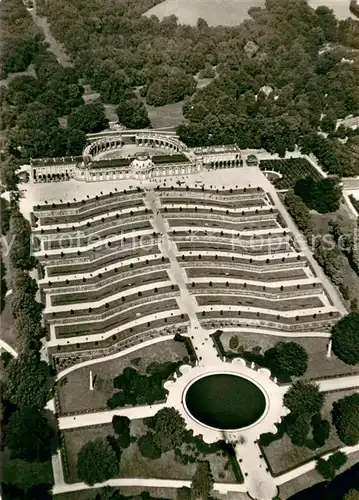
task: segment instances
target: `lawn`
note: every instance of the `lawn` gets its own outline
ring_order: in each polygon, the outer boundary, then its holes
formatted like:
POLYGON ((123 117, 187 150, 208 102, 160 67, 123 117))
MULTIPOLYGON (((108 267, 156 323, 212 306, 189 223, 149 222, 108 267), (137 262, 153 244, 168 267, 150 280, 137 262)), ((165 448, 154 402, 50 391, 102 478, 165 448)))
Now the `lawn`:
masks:
POLYGON ((110 361, 100 362, 88 367, 80 368, 69 373, 66 378, 67 382, 64 385, 60 384, 58 388, 58 393, 60 402, 61 414, 70 413, 76 413, 84 411, 96 411, 106 408, 106 402, 116 391, 113 387, 113 378, 122 373, 123 369, 130 366, 134 367, 143 373, 148 365, 154 361, 160 362, 171 361, 177 361, 188 355, 184 343, 167 340, 160 343, 140 349, 133 353, 110 361), (96 379, 94 391, 89 391, 89 372, 91 368, 96 379))
MULTIPOLYGON (((262 353, 280 341, 294 341, 304 347, 307 352, 309 357, 308 364, 308 369, 303 378, 320 378, 328 376, 332 376, 359 372, 359 367, 351 366, 347 365, 332 354, 331 358, 326 358, 328 340, 321 338, 295 338, 295 339, 269 335, 265 335, 248 332, 235 334, 239 341, 239 346, 243 346, 244 350, 251 350, 255 347, 259 346, 262 353)), ((233 336, 233 333, 223 333, 221 336, 221 341, 225 350, 232 352, 229 346, 229 339, 233 336)))
MULTIPOLYGON (((302 447, 294 446, 287 435, 273 442, 267 447, 263 447, 263 451, 274 473, 278 475, 286 471, 310 460, 321 454, 326 453, 339 447, 344 446, 339 439, 336 434, 335 428, 332 426, 331 432, 329 438, 323 447, 313 450, 306 447, 302 447)), ((333 402, 338 400, 348 395, 354 394, 356 390, 347 390, 327 393, 324 407, 322 413, 323 417, 331 422, 331 412, 333 402)))
POLYGON ((283 178, 273 181, 277 189, 288 189, 294 186, 297 181, 298 180, 307 176, 311 176, 315 179, 320 179, 321 177, 320 173, 304 158, 289 158, 291 159, 268 160, 264 160, 260 161, 260 170, 273 170, 282 174, 283 178))
MULTIPOLYGON (((123 450, 120 464, 118 477, 135 477, 152 478, 175 479, 190 479, 194 473, 196 468, 196 464, 191 464, 183 465, 174 459, 174 451, 163 454, 159 459, 154 460, 150 460, 142 456, 137 445, 134 441, 129 448, 123 450)), ((77 455, 82 446, 87 442, 114 433, 111 425, 96 426, 96 427, 76 429, 63 432, 66 448, 69 475, 68 479, 70 483, 78 480, 76 472, 76 467, 77 455)), ((232 468, 227 466, 228 457, 221 452, 214 454, 204 456, 200 455, 197 459, 206 459, 210 461, 212 473, 216 481, 229 482, 235 482, 235 477, 232 468)), ((141 420, 136 420, 131 422, 131 435, 138 438, 145 433, 147 429, 141 420)), ((183 451, 185 451, 185 445, 183 445, 183 451)))
POLYGON ((145 104, 151 124, 153 129, 166 128, 175 130, 177 126, 184 122, 184 119, 182 109, 183 105, 183 101, 179 102, 165 105, 164 106, 156 107, 145 104))

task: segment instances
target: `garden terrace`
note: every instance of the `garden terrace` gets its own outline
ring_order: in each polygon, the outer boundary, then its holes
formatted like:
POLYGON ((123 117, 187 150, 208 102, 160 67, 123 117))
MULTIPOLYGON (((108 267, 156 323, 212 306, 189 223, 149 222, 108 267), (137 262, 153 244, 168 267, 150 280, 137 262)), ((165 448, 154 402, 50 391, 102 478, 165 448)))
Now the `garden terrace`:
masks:
POLYGON ((262 170, 279 172, 283 176, 274 181, 274 183, 277 189, 288 189, 294 186, 297 181, 306 177, 309 176, 316 180, 322 178, 322 177, 318 170, 305 158, 288 158, 290 159, 267 160, 261 160, 259 167, 262 170))
POLYGON ((72 232, 62 233, 61 238, 51 238, 51 236, 45 239, 43 243, 43 250, 66 249, 66 248, 77 247, 83 248, 92 243, 94 239, 100 238, 107 239, 113 236, 125 235, 134 231, 139 231, 153 228, 148 220, 143 220, 134 221, 133 218, 127 224, 120 221, 111 224, 111 227, 99 227, 96 232, 94 229, 88 231, 86 235, 80 236, 76 231, 72 232))
POLYGON ((264 195, 265 194, 264 190, 260 187, 248 187, 238 188, 238 185, 234 188, 225 188, 224 186, 220 188, 210 186, 210 188, 205 186, 203 187, 202 183, 198 183, 198 188, 196 183, 194 187, 184 186, 171 186, 171 188, 158 185, 156 187, 156 192, 161 193, 171 192, 175 191, 180 194, 183 193, 193 193, 197 195, 202 192, 204 195, 213 194, 220 194, 220 196, 228 196, 249 195, 257 194, 259 193, 264 195))
MULTIPOLYGON (((159 251, 158 247, 153 244, 148 244, 148 246, 136 246, 129 244, 131 245, 121 246, 117 249, 111 248, 111 253, 109 253, 109 249, 99 250, 95 252, 86 259, 77 257, 72 259, 73 260, 67 259, 62 264, 60 260, 46 267, 47 275, 49 277, 60 275, 75 274, 89 272, 95 272, 100 268, 111 264, 118 263, 125 261, 132 261, 137 258, 153 255, 157 255, 159 251)), ((47 262, 43 261, 44 265, 47 262)), ((133 266, 136 264, 132 262, 133 266)))
MULTIPOLYGON (((76 322, 74 317, 74 323, 63 325, 54 325, 56 337, 74 337, 77 335, 83 335, 104 334, 109 333, 110 330, 114 330, 136 319, 138 313, 139 315, 137 319, 145 321, 147 316, 151 316, 157 313, 172 312, 173 315, 179 309, 176 300, 174 299, 162 300, 167 297, 158 297, 157 302, 152 302, 133 307, 128 308, 124 311, 113 315, 106 319, 101 319, 97 321, 93 321, 89 320, 83 323, 76 322)), ((166 324, 167 317, 165 317, 164 321, 166 324)))
POLYGON ((197 314, 199 319, 208 321, 219 318, 224 321, 241 318, 241 321, 250 320, 255 321, 255 324, 264 325, 266 321, 275 324, 277 328, 287 327, 291 329, 297 329, 296 326, 299 325, 298 329, 303 329, 309 331, 313 329, 313 325, 318 325, 320 331, 330 328, 335 321, 339 318, 340 314, 334 307, 326 307, 326 309, 331 309, 327 312, 320 312, 316 309, 303 310, 299 311, 283 311, 279 314, 262 309, 245 307, 245 310, 239 306, 231 306, 231 310, 228 306, 219 305, 221 306, 202 306, 202 310, 197 314), (310 323, 311 327, 308 326, 310 323))
POLYGON ((149 213, 148 209, 141 206, 135 207, 127 208, 119 213, 117 210, 104 214, 106 215, 101 214, 95 217, 90 217, 88 220, 75 222, 71 225, 68 223, 50 224, 33 229, 33 233, 39 236, 43 234, 54 234, 54 236, 61 237, 58 233, 63 233, 70 232, 75 230, 84 234, 87 234, 93 230, 93 228, 102 227, 107 224, 113 223, 118 224, 132 220, 134 218, 141 218, 145 219, 149 217, 148 213, 149 213))
POLYGON ((238 197, 234 200, 226 198, 220 197, 199 196, 199 193, 195 193, 190 196, 183 194, 180 198, 173 195, 160 197, 161 203, 165 208, 168 205, 176 205, 181 206, 186 205, 203 207, 209 206, 209 208, 216 207, 219 209, 230 209, 234 210, 249 209, 253 207, 261 207, 268 206, 268 203, 264 197, 259 197, 257 193, 255 198, 251 195, 246 195, 252 197, 243 199, 238 197))
POLYGON ((231 265, 236 264, 249 264, 248 269, 252 267, 262 267, 281 264, 282 263, 292 263, 301 261, 302 259, 306 266, 307 263, 301 254, 282 254, 267 256, 269 255, 243 256, 239 257, 238 254, 230 255, 226 252, 223 254, 219 253, 215 254, 212 252, 205 252, 202 254, 195 254, 194 251, 190 254, 186 253, 186 254, 179 255, 179 260, 183 262, 191 262, 200 260, 203 261, 216 261, 220 263, 231 263, 231 265))
POLYGON ((260 296, 272 298, 278 298, 285 297, 290 294, 294 294, 298 297, 301 295, 318 295, 323 293, 323 288, 321 282, 317 280, 307 279, 291 284, 285 281, 278 281, 265 286, 256 281, 250 282, 237 279, 234 281, 232 276, 223 278, 214 278, 209 282, 207 276, 198 278, 194 281, 186 283, 191 294, 209 293, 209 289, 212 289, 215 295, 219 291, 228 294, 238 293, 240 295, 245 294, 255 296, 260 296))
POLYGON ((269 298, 262 298, 258 294, 251 297, 241 296, 240 291, 235 295, 226 295, 226 289, 223 294, 218 291, 212 295, 200 295, 196 291, 196 299, 199 306, 217 305, 234 306, 247 306, 254 309, 269 309, 275 311, 292 311, 304 309, 310 309, 324 307, 325 306, 320 298, 312 295, 306 296, 292 297, 289 299, 281 298, 277 299, 269 298))
POLYGON ((88 209, 88 207, 99 206, 106 204, 108 200, 112 202, 116 199, 120 203, 124 198, 128 200, 134 200, 138 198, 142 195, 143 197, 143 191, 139 186, 137 189, 131 190, 117 191, 117 189, 105 195, 101 194, 91 198, 81 200, 63 203, 62 202, 50 205, 45 203, 45 204, 35 206, 33 210, 36 216, 39 211, 39 213, 48 212, 46 215, 63 215, 67 213, 72 214, 79 214, 88 209))
POLYGON ((151 338, 155 338, 161 335, 175 335, 180 328, 182 334, 189 321, 188 316, 177 312, 172 316, 168 316, 166 321, 162 318, 158 319, 154 318, 147 322, 141 323, 124 328, 117 332, 105 335, 99 340, 93 340, 86 338, 86 340, 78 339, 73 342, 60 343, 55 346, 49 346, 49 351, 51 355, 62 353, 64 356, 68 353, 80 351, 87 351, 90 355, 92 349, 99 350, 99 356, 104 356, 117 351, 119 342, 133 340, 133 345, 140 343, 151 338))
POLYGON ((161 208, 161 211, 166 214, 165 217, 169 217, 174 214, 183 213, 184 215, 197 216, 209 215, 213 217, 217 217, 221 218, 224 217, 233 220, 256 215, 264 216, 272 213, 274 218, 278 212, 277 210, 267 206, 256 208, 252 207, 240 208, 236 207, 229 210, 226 206, 213 209, 213 207, 209 205, 200 206, 194 205, 183 205, 161 208))
POLYGON ((136 209, 136 207, 144 207, 143 199, 135 199, 137 200, 114 201, 108 202, 100 206, 95 206, 87 210, 80 213, 68 214, 64 213, 58 215, 54 213, 53 215, 41 216, 39 222, 40 226, 63 224, 67 223, 72 225, 81 221, 86 221, 93 217, 109 213, 113 211, 121 212, 122 210, 126 210, 129 212, 136 209))
POLYGON ((140 274, 145 270, 150 272, 154 266, 157 269, 163 269, 168 267, 169 261, 166 257, 155 257, 152 255, 145 259, 143 258, 136 262, 118 267, 112 265, 107 268, 96 269, 96 276, 89 272, 79 276, 68 275, 63 277, 59 276, 53 278, 53 282, 46 279, 39 280, 38 284, 41 290, 52 293, 58 293, 76 290, 85 290, 87 285, 91 286, 91 289, 95 289, 113 281, 117 276, 120 271, 120 278, 131 277, 140 274))
MULTIPOLYGON (((291 251, 289 245, 284 242, 279 244, 259 245, 255 247, 247 246, 242 246, 234 241, 230 243, 214 242, 209 238, 208 241, 198 241, 196 237, 198 235, 193 235, 196 240, 196 251, 208 251, 231 252, 254 254, 269 254, 282 253, 291 251)), ((193 250, 193 240, 186 242, 177 242, 176 244, 179 252, 186 252, 189 250, 193 250)))
POLYGON ((219 277, 244 279, 252 280, 265 283, 276 282, 283 280, 283 285, 286 280, 296 280, 307 279, 308 276, 303 267, 299 268, 293 268, 292 263, 289 268, 279 269, 274 269, 268 265, 268 269, 262 268, 254 268, 254 266, 243 265, 236 268, 220 266, 217 261, 209 262, 193 262, 191 263, 184 263, 182 267, 185 267, 188 278, 195 280, 199 277, 219 277), (193 267, 189 267, 192 263, 193 267))
MULTIPOLYGON (((102 319, 112 314, 119 306, 123 309, 131 307, 139 298, 146 299, 153 297, 161 296, 167 292, 169 296, 173 292, 178 293, 178 289, 177 285, 171 284, 170 280, 168 280, 157 287, 153 287, 148 284, 140 290, 135 286, 126 290, 123 295, 116 293, 111 296, 109 302, 103 302, 107 298, 92 302, 80 302, 73 305, 73 309, 69 309, 67 305, 48 308, 44 310, 44 318, 50 323, 56 323, 62 318, 68 318, 71 322, 86 317, 91 320, 102 319)), ((137 284, 141 287, 141 282, 137 284)))
POLYGON ((51 306, 66 305, 96 301, 110 297, 115 294, 122 292, 137 284, 146 285, 153 283, 160 283, 168 280, 168 273, 164 270, 142 273, 139 275, 123 279, 122 277, 117 275, 111 279, 107 285, 101 286, 98 282, 95 289, 90 285, 86 291, 86 286, 84 286, 82 291, 71 291, 63 293, 54 292, 54 295, 48 293, 51 301, 51 306))
POLYGON ((236 233, 232 231, 228 231, 226 232, 213 228, 206 229, 202 228, 193 233, 191 229, 185 230, 186 229, 173 230, 169 233, 172 239, 189 238, 193 238, 191 241, 203 240, 225 242, 225 239, 232 239, 236 236, 236 240, 239 244, 247 247, 252 246, 265 244, 266 245, 276 244, 281 241, 292 241, 290 232, 281 230, 278 228, 271 232, 261 230, 257 233, 252 231, 241 233, 236 233))
POLYGON ((279 227, 274 217, 268 220, 264 220, 257 216, 253 216, 253 222, 247 221, 242 223, 236 222, 229 222, 221 219, 215 220, 212 218, 199 218, 195 214, 191 220, 184 215, 166 219, 170 228, 179 227, 198 227, 203 228, 208 227, 213 228, 226 229, 234 231, 236 230, 247 231, 254 230, 275 229, 279 227))

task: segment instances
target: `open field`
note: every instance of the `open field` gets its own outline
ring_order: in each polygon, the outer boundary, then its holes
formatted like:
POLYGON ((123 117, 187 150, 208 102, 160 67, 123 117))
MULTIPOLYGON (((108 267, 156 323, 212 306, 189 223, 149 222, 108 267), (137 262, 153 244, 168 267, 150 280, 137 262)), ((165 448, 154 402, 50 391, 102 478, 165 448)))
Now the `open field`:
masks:
MULTIPOLYGON (((208 24, 212 26, 223 25, 233 26, 238 25, 245 19, 249 18, 248 11, 250 7, 263 7, 265 2, 262 0, 226 0, 222 3, 217 0, 166 0, 146 12, 146 15, 156 15, 161 19, 174 13, 178 18, 178 22, 191 25, 196 25, 197 19, 200 17, 206 20, 208 24)), ((309 0, 308 4, 315 8, 323 4, 333 9, 336 15, 340 19, 344 19, 351 16, 349 9, 349 1, 345 0, 309 0)))
MULTIPOLYGON (((326 453, 339 447, 343 446, 336 433, 334 426, 332 426, 330 435, 324 446, 315 450, 304 447, 294 446, 287 435, 273 442, 267 447, 262 448, 274 474, 278 475, 285 472, 290 469, 315 458, 318 455, 326 453)), ((357 390, 345 390, 343 391, 331 392, 326 394, 326 398, 322 414, 323 417, 331 422, 331 413, 333 402, 334 402, 348 395, 354 394, 357 390)))
MULTIPOLYGON (((133 443, 123 451, 120 464, 118 477, 136 477, 170 479, 190 479, 194 473, 196 468, 196 463, 184 465, 175 460, 173 451, 164 454, 158 459, 154 460, 150 460, 142 456, 136 443, 133 443)), ((101 437, 103 438, 110 434, 113 435, 112 425, 103 425, 89 428, 82 428, 63 432, 66 445, 66 449, 69 474, 69 482, 75 482, 78 480, 76 472, 76 467, 77 455, 82 446, 89 441, 101 437)), ((228 461, 228 456, 223 456, 222 452, 217 452, 216 454, 206 455, 205 459, 210 461, 212 473, 216 481, 227 482, 235 482, 235 477, 231 467, 226 465, 228 461), (224 477, 219 478, 219 474, 224 474, 224 477)), ((131 421, 131 435, 137 438, 144 434, 147 429, 141 420, 131 421)), ((182 451, 185 452, 187 445, 182 445, 182 451)), ((200 460, 204 458, 200 454, 197 458, 200 460)))
POLYGON ((155 344, 138 350, 130 355, 118 358, 113 360, 97 363, 88 367, 80 368, 68 374, 64 385, 60 383, 58 387, 58 393, 60 404, 61 414, 70 413, 76 413, 86 411, 97 411, 106 408, 106 402, 116 391, 113 386, 113 379, 120 374, 126 367, 131 366, 143 372, 150 363, 155 361, 160 362, 179 360, 188 355, 184 343, 168 340, 159 344, 155 344), (95 389, 89 392, 89 372, 91 368, 95 381, 95 389))
POLYGON ((359 367, 347 365, 339 359, 334 354, 329 358, 326 357, 328 340, 323 338, 298 338, 292 339, 269 335, 263 335, 249 332, 235 334, 229 333, 223 333, 221 336, 221 341, 225 350, 229 352, 234 352, 229 347, 229 339, 234 336, 238 338, 239 342, 239 346, 243 346, 244 350, 248 351, 260 346, 262 355, 268 349, 274 346, 277 342, 284 341, 286 342, 293 341, 304 347, 309 357, 308 364, 308 368, 303 378, 308 378, 310 379, 343 374, 351 374, 359 372, 359 367))

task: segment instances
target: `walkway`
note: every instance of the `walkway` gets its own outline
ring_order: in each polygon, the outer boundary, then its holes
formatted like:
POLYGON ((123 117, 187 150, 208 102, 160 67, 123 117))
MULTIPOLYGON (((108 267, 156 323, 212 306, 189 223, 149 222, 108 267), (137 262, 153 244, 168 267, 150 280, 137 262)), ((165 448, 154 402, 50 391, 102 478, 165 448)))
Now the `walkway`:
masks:
POLYGON ((70 429, 111 423, 114 416, 126 416, 131 420, 147 418, 148 417, 152 417, 160 410, 164 408, 167 404, 157 404, 150 406, 139 406, 92 413, 88 413, 72 416, 66 416, 58 418, 59 428, 62 429, 70 429))
MULTIPOLYGON (((110 486, 108 487, 124 487, 126 486, 162 488, 173 488, 178 489, 184 487, 191 488, 191 480, 172 480, 154 479, 132 478, 117 478, 115 479, 111 479, 103 483, 90 486, 85 483, 59 484, 54 486, 53 491, 53 495, 57 494, 71 492, 79 491, 87 489, 110 486)), ((244 484, 234 483, 214 483, 214 490, 222 493, 231 492, 246 492, 246 488, 244 484)))

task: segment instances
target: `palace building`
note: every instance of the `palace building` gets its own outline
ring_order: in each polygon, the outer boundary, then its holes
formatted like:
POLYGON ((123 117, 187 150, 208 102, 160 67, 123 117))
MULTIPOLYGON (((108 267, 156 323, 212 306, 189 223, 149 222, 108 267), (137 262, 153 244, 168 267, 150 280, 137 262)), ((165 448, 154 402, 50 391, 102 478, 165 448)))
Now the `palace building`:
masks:
POLYGON ((149 130, 110 130, 95 134, 87 134, 87 144, 81 156, 45 159, 31 159, 30 182, 43 182, 64 181, 72 178, 86 182, 106 180, 145 179, 167 176, 187 175, 202 171, 203 168, 212 169, 242 166, 241 152, 237 145, 214 146, 199 148, 189 148, 179 140, 178 136, 173 132, 169 132, 149 130))

